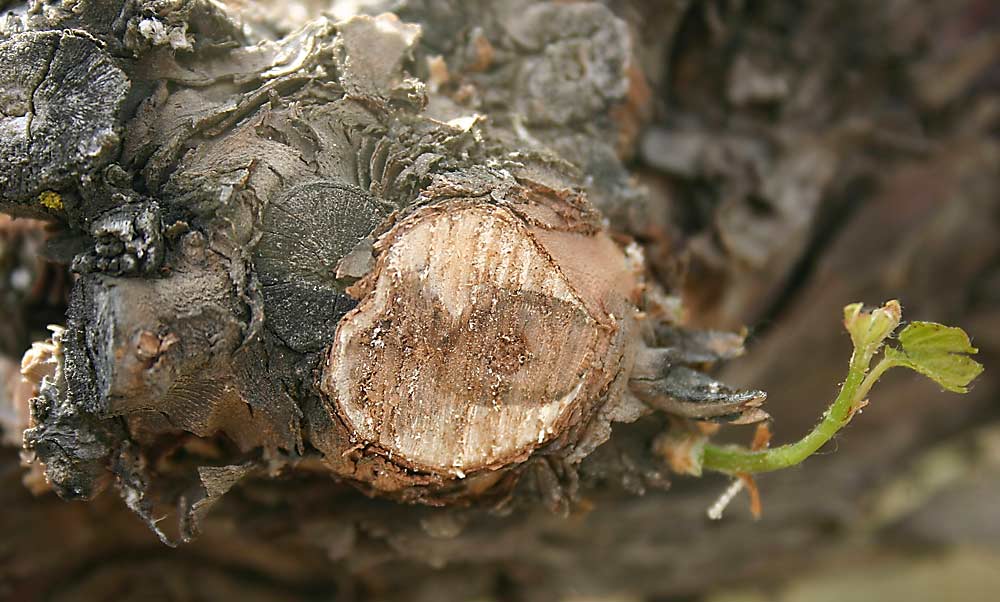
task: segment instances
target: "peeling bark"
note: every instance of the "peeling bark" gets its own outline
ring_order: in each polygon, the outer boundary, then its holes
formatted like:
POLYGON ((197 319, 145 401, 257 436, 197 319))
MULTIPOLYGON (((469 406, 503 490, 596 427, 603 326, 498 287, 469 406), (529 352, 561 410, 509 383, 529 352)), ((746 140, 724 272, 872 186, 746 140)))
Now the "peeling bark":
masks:
POLYGON ((0 417, 5 443, 26 448, 30 488, 93 501, 64 507, 49 496, 29 501, 13 453, 4 462, 3 500, 23 511, 23 526, 0 518, 19 556, 0 581, 15 598, 97 598, 122 588, 147 591, 160 573, 169 595, 328 598, 419 599, 445 587, 459 595, 531 600, 575 591, 662 596, 698 592, 741 576, 770 575, 802 561, 802 549, 855 527, 865 493, 933 439, 995 415, 995 378, 943 411, 924 390, 902 380, 849 436, 859 451, 817 460, 808 473, 765 479, 765 523, 729 522, 709 531, 699 518, 718 490, 684 480, 670 486, 660 443, 672 431, 765 420, 763 388, 790 400, 767 408, 789 436, 810 425, 846 357, 833 328, 842 303, 900 296, 914 314, 966 324, 988 356, 994 352, 996 245, 996 156, 988 42, 966 44, 978 4, 920 6, 758 7, 722 3, 382 1, 304 5, 300 13, 273 3, 88 1, 11 5, 0 25, 0 211, 50 222, 0 221, 0 295, 18 330, 2 333, 0 417), (29 541, 49 515, 74 529, 63 565, 29 541), (66 305, 65 330, 28 354, 28 382, 18 379, 16 359, 66 305), (710 369, 741 354, 744 337, 701 328, 736 330, 752 326, 752 356, 722 373, 745 392, 717 382, 710 369), (126 506, 166 543, 188 542, 181 556, 164 556, 126 506), (47 237, 47 256, 74 270, 70 295, 66 269, 31 265, 47 237), (936 42, 925 38, 935 18, 950 24, 936 42), (851 49, 859 52, 855 75, 844 75, 851 49))
POLYGON ((533 472, 544 496, 577 479, 574 467, 609 438, 611 422, 633 420, 657 408, 689 418, 763 419, 761 393, 742 394, 672 367, 710 363, 648 354, 645 368, 659 389, 630 393, 634 356, 656 346, 656 328, 673 323, 659 284, 647 278, 643 254, 624 229, 600 214, 643 194, 631 185, 615 149, 622 145, 612 108, 630 102, 632 50, 626 24, 599 4, 471 6, 456 15, 474 24, 469 47, 429 54, 444 38, 422 18, 411 24, 390 13, 338 21, 316 16, 282 38, 256 40, 237 34, 234 18, 198 2, 158 7, 123 2, 113 24, 97 20, 86 4, 25 14, 4 43, 12 61, 23 54, 38 63, 6 74, 12 92, 28 98, 5 113, 12 126, 26 121, 23 139, 6 151, 16 162, 46 167, 41 175, 5 186, 4 209, 49 216, 63 224, 76 279, 64 330, 53 341, 56 373, 37 380, 26 447, 60 496, 91 499, 113 479, 126 502, 166 538, 153 519, 154 506, 179 506, 182 531, 222 493, 203 477, 223 457, 196 459, 168 475, 154 469, 163 439, 221 438, 241 453, 231 464, 286 472, 312 460, 369 492, 433 504, 468 504, 479 498, 507 500, 532 457, 544 454, 556 472, 533 472), (77 141, 55 146, 37 126, 46 119, 71 130, 77 141), (218 493, 196 499, 183 492, 200 486, 218 493), (424 72, 432 57, 448 76, 424 72), (87 122, 78 128, 59 109, 87 122))

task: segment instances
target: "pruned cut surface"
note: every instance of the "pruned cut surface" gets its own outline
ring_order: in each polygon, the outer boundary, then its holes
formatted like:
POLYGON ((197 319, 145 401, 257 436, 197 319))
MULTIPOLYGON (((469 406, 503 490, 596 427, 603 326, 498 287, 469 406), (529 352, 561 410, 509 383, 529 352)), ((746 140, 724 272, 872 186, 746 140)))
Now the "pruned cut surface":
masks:
POLYGON ((368 235, 389 212, 370 195, 358 188, 335 180, 309 183, 294 188, 269 204, 264 214, 261 238, 255 252, 255 266, 261 279, 268 325, 288 345, 297 350, 319 350, 330 341, 338 320, 355 304, 343 292, 336 279, 337 264, 363 238, 368 235))
MULTIPOLYGON (((956 545, 1000 549, 995 509, 1000 495, 1000 377, 1000 217, 999 3, 981 0, 799 2, 488 0, 0 0, 0 212, 47 220, 0 223, 0 598, 15 600, 379 600, 383 602, 720 599, 803 594, 779 581, 832 566, 837 584, 873 560, 956 545), (761 478, 764 517, 752 524, 741 492, 720 522, 703 519, 726 485, 721 478, 672 477, 695 466, 704 439, 749 444, 750 432, 712 425, 776 417, 774 449, 812 426, 843 374, 850 343, 835 317, 847 301, 900 298, 912 319, 941 319, 975 333, 973 341, 896 341, 908 358, 960 389, 956 373, 941 374, 935 357, 976 346, 988 368, 967 396, 942 399, 938 386, 893 375, 843 440, 799 469, 761 478), (752 592, 724 591, 742 579, 758 579, 752 592), (155 541, 188 542, 170 552, 155 541)), ((990 584, 957 599, 995 599, 990 584)))
MULTIPOLYGON (((567 423, 578 421, 604 383, 593 381, 608 353, 613 330, 588 311, 587 305, 532 232, 510 209, 493 206, 451 206, 420 211, 380 240, 382 251, 366 297, 342 322, 331 349, 323 387, 360 443, 371 444, 405 466, 454 476, 515 461, 563 431, 567 423)), ((594 237, 573 235, 585 245, 594 237)))
MULTIPOLYGON (((91 37, 80 32, 31 32, 13 36, 0 42, 0 152, 4 158, 0 165, 0 202, 33 202, 36 195, 47 189, 64 187, 75 181, 76 175, 106 165, 119 143, 117 116, 129 86, 126 76, 101 50, 91 37)), ((40 209, 28 205, 34 213, 40 209)))

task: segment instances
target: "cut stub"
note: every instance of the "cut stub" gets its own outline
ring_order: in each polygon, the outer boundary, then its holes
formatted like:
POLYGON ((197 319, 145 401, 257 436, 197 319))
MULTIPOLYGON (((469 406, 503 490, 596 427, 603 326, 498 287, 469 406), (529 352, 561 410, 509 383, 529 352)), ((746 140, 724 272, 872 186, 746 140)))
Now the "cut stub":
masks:
POLYGON ((222 431, 244 451, 259 447, 295 449, 298 443, 297 406, 285 395, 276 395, 256 377, 267 364, 260 358, 244 324, 246 310, 234 291, 233 264, 197 232, 185 234, 177 243, 168 278, 115 278, 102 275, 85 275, 78 281, 70 304, 68 330, 63 336, 68 403, 78 405, 100 418, 128 416, 135 432, 154 433, 182 430, 207 438, 222 431))
POLYGON ((361 303, 340 321, 319 385, 355 445, 399 468, 446 480, 517 464, 538 448, 556 441, 571 446, 590 417, 629 372, 641 284, 641 267, 594 220, 580 199, 561 197, 556 192, 521 192, 522 198, 506 203, 475 199, 452 199, 417 210, 377 240, 375 268, 352 289, 361 303))
POLYGON ((254 262, 262 287, 267 327, 291 348, 301 352, 319 351, 331 341, 338 321, 355 303, 343 293, 344 285, 338 282, 338 263, 390 213, 389 209, 359 187, 331 179, 296 186, 270 202, 263 215, 262 234, 255 251, 254 262))
POLYGON ((750 424, 769 420, 770 416, 762 408, 767 396, 764 391, 735 389, 692 367, 703 369, 724 360, 735 358, 743 354, 743 335, 714 331, 689 331, 670 325, 662 324, 655 327, 657 347, 642 347, 637 354, 629 382, 630 392, 651 408, 662 411, 676 417, 736 424, 750 424))

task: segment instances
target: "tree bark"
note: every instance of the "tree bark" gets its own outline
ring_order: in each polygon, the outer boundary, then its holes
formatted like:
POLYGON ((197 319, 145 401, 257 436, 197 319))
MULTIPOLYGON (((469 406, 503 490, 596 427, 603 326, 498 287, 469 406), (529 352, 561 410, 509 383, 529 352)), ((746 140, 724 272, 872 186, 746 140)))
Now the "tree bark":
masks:
MULTIPOLYGON (((12 599, 468 599, 525 600, 614 595, 643 600, 694 598, 731 584, 778 582, 797 571, 921 545, 999 545, 989 500, 997 500, 998 381, 990 368, 1000 348, 1000 223, 996 11, 987 2, 818 3, 660 2, 364 2, 353 17, 341 3, 308 2, 291 12, 281 3, 98 2, 13 4, 0 24, 0 208, 18 219, 0 218, 0 302, 10 323, 0 334, 0 417, 3 429, 0 593, 12 599), (889 377, 833 453, 814 457, 801 469, 761 477, 764 518, 753 522, 737 502, 721 523, 704 518, 726 480, 672 476, 657 444, 665 433, 715 422, 756 423, 765 389, 778 443, 797 437, 814 423, 844 374, 851 347, 838 320, 843 304, 901 298, 908 318, 954 322, 973 334, 988 369, 967 397, 946 397, 915 375, 889 377), (945 454, 959 458, 941 478, 929 480, 920 467, 945 454), (16 364, 51 321, 66 324, 50 343, 39 343, 16 364), (718 332, 747 327, 747 357, 736 360, 741 340, 718 332)), ((748 442, 746 427, 724 426, 717 438, 748 442)))

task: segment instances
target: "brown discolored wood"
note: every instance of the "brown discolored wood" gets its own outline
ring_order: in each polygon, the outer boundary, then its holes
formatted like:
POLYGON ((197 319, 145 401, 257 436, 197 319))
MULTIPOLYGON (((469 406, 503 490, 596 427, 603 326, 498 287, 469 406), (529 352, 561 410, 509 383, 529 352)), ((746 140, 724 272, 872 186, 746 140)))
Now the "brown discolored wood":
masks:
MULTIPOLYGON (((0 449, 0 599, 116 599, 407 600, 718 599, 712 593, 735 581, 752 580, 755 592, 721 597, 788 597, 778 583, 815 566, 832 572, 834 581, 883 578, 866 565, 882 553, 970 544, 996 547, 997 447, 976 433, 988 420, 997 425, 1000 275, 997 248, 997 115, 994 10, 988 0, 902 0, 897 2, 781 3, 607 1, 633 27, 632 41, 653 91, 654 125, 631 133, 630 105, 596 103, 587 117, 555 129, 514 114, 554 99, 594 99, 586 88, 600 69, 528 90, 519 76, 546 67, 560 77, 594 36, 555 18, 532 19, 529 2, 418 1, 390 3, 424 26, 416 68, 432 53, 450 76, 430 102, 440 120, 483 110, 488 124, 526 126, 503 142, 521 162, 543 145, 555 146, 597 184, 586 192, 618 231, 635 235, 661 279, 685 272, 688 322, 718 328, 750 327, 749 357, 723 374, 729 383, 768 389, 778 443, 809 429, 842 376, 850 345, 836 318, 844 302, 901 298, 908 317, 959 324, 974 334, 988 371, 968 397, 947 397, 915 376, 890 374, 856 424, 827 452, 800 469, 761 477, 764 518, 752 523, 739 497, 722 523, 704 521, 704 511, 726 486, 722 478, 676 478, 663 494, 662 460, 651 447, 666 426, 658 415, 615 428, 614 436, 572 471, 564 468, 562 440, 549 442, 523 465, 521 487, 507 516, 455 507, 437 509, 370 499, 336 483, 327 472, 369 483, 377 473, 403 490, 415 488, 415 477, 372 453, 352 447, 341 420, 304 420, 306 456, 281 472, 267 455, 262 470, 235 487, 204 520, 202 538, 179 551, 166 550, 112 492, 86 504, 65 504, 52 493, 35 498, 22 486, 16 451, 0 449), (628 141, 637 135, 641 144, 629 171, 650 188, 650 196, 600 196, 632 188, 613 178, 601 141, 628 141), (484 72, 468 72, 470 46, 483 38, 496 49, 484 72), (549 508, 580 492, 569 520, 532 504, 536 489, 549 508), (958 449, 942 463, 936 447, 950 432, 958 449), (906 502, 886 512, 883 498, 906 502)), ((234 185, 239 196, 226 200, 225 227, 251 222, 236 212, 252 194, 267 201, 305 177, 338 177, 367 188, 374 160, 380 192, 416 158, 448 146, 434 138, 350 149, 354 135, 318 134, 281 115, 288 108, 327 126, 357 114, 290 98, 296 86, 329 94, 326 76, 341 70, 302 68, 301 56, 324 56, 322 41, 254 44, 259 31, 283 35, 317 17, 330 3, 312 0, 295 4, 238 2, 244 27, 230 29, 250 39, 229 39, 223 20, 196 9, 186 34, 197 50, 142 46, 122 69, 138 77, 127 107, 122 167, 162 204, 178 197, 184 218, 210 208, 234 185), (206 183, 204 199, 177 184, 193 166, 206 183), (344 152, 312 148, 324 135, 361 157, 356 165, 344 152), (291 73, 256 90, 252 71, 291 73), (160 90, 137 109, 146 119, 129 119, 148 86, 160 90), (258 102, 267 102, 269 115, 254 116, 258 102)), ((165 7, 139 15, 116 0, 41 3, 32 27, 88 29, 117 57, 132 57, 134 45, 122 47, 121 30, 160 24, 182 34, 188 19, 165 7)), ((183 463, 230 465, 243 459, 235 450, 192 438, 174 453, 148 449, 155 483, 176 477, 183 463)), ((313 380, 313 371, 266 355, 255 345, 243 347, 242 394, 263 390, 266 376, 313 380)), ((52 321, 0 298, 0 337, 9 342, 52 321)), ((604 276, 611 270, 571 242, 556 262, 580 290, 587 269, 604 276)), ((165 362, 182 347, 141 335, 121 348, 144 361, 165 362)), ((464 501, 479 494, 471 485, 513 475, 485 472, 451 484, 464 501)), ((559 2, 568 15, 589 11, 595 24, 614 22, 585 2, 559 2)), ((214 392, 190 388, 182 398, 201 411, 214 392)), ((358 51, 382 52, 379 35, 359 36, 358 51)), ((41 132, 33 148, 76 147, 41 132)), ((75 207, 116 198, 99 187, 75 207)), ((22 426, 3 425, 5 439, 20 444, 22 426)), ((752 435, 725 429, 718 436, 746 444, 752 435)), ((536 231, 535 236, 578 240, 562 231, 536 231)), ((3 352, 16 359, 28 344, 26 339, 3 352)), ((612 55, 617 44, 601 42, 591 48, 612 55)), ((552 176, 534 167, 514 175, 552 176)), ((459 166, 488 164, 475 154, 459 166)), ((196 230, 215 229, 196 214, 196 230)), ((293 326, 301 304, 288 302, 293 326)), ((216 370, 194 370, 193 376, 215 377, 216 370)), ((253 400, 255 417, 270 406, 253 400)), ((307 413, 313 400, 296 398, 307 413)))
POLYGON ((499 467, 525 458, 535 448, 563 434, 569 426, 587 416, 618 371, 625 351, 616 341, 626 322, 612 312, 627 306, 629 289, 587 281, 565 256, 586 257, 589 246, 612 251, 624 268, 626 256, 601 233, 553 231, 533 226, 512 207, 458 201, 419 211, 387 234, 377 245, 381 253, 372 275, 358 287, 366 292, 361 304, 341 322, 330 351, 321 387, 359 444, 372 445, 403 466, 461 478, 471 471, 499 467))

